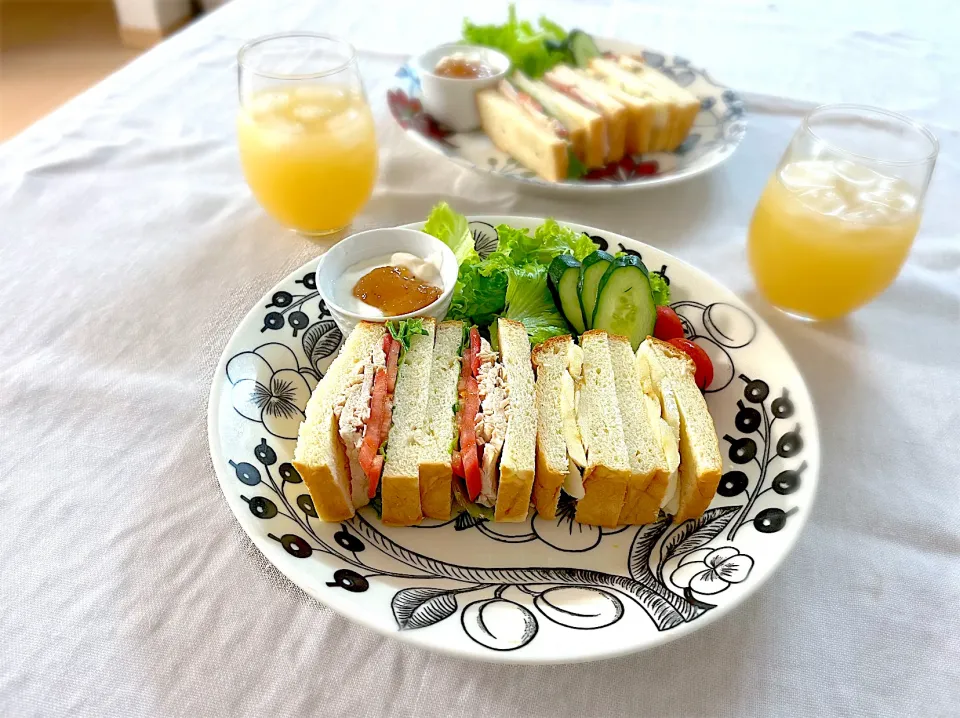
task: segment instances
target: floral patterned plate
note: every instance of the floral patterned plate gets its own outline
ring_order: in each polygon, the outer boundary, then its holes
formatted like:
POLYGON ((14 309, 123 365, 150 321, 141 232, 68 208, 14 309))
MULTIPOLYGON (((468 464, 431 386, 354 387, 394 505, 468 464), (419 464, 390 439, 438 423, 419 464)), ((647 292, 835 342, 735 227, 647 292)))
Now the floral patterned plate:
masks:
POLYGON ((595 38, 600 50, 627 54, 641 55, 646 63, 659 69, 701 99, 701 110, 687 139, 675 152, 627 156, 619 162, 592 171, 582 179, 556 183, 543 180, 495 147, 483 132, 455 133, 424 112, 420 99, 421 87, 416 68, 410 63, 403 65, 396 73, 392 87, 387 91, 387 100, 392 116, 408 135, 422 146, 468 168, 534 188, 559 191, 613 192, 667 184, 688 179, 711 169, 731 156, 741 141, 746 127, 742 100, 735 92, 718 84, 703 70, 691 66, 686 59, 611 39, 595 38))
MULTIPOLYGON (((820 458, 816 419, 808 392, 790 356, 769 327, 729 291, 698 270, 657 249, 616 234, 572 224, 609 250, 639 253, 650 268, 661 270, 670 282, 674 306, 689 333, 713 358, 716 374, 707 396, 724 456, 724 472, 716 498, 702 518, 674 526, 664 520, 643 527, 595 528, 572 522, 573 506, 565 502, 557 520, 546 521, 532 514, 523 524, 494 524, 462 514, 447 523, 429 520, 417 527, 385 528, 369 506, 348 522, 320 523, 310 496, 291 462, 298 426, 311 391, 334 356, 343 338, 315 290, 315 259, 282 281, 251 310, 231 339, 215 373, 209 404, 209 441, 221 488, 238 521, 264 555, 302 589, 347 617, 376 630, 423 647, 482 660, 533 663, 584 661, 642 650, 688 634, 731 610, 761 585, 790 551, 813 505, 820 458)), ((536 228, 541 218, 477 217, 470 222, 482 254, 495 249, 497 224, 536 228)))

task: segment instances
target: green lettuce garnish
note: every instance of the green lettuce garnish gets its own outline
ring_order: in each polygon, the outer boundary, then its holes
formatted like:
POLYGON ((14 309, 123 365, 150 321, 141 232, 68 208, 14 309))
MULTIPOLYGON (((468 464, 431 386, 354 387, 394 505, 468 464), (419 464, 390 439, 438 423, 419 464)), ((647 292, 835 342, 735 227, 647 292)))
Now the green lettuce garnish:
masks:
POLYGON ((547 266, 532 264, 510 270, 506 298, 506 307, 503 316, 523 323, 532 344, 537 345, 552 337, 570 333, 571 329, 554 301, 547 284, 547 266))
POLYGON ((549 218, 530 235, 530 230, 501 225, 496 228, 499 238, 498 249, 482 260, 476 252, 465 217, 456 213, 444 202, 434 208, 424 227, 425 232, 436 237, 452 248, 460 263, 457 280, 447 317, 482 326, 493 325, 497 316, 503 316, 523 322, 533 345, 571 330, 554 302, 547 285, 547 269, 552 259, 561 254, 571 254, 580 261, 599 247, 586 235, 563 226, 549 218))
POLYGON ((648 273, 648 278, 654 302, 657 306, 664 305, 669 305, 670 301, 670 290, 669 285, 661 273, 656 271, 652 271, 648 273))
POLYGON ((423 229, 424 232, 433 236, 445 243, 454 253, 460 266, 468 262, 479 261, 479 256, 476 251, 473 238, 470 232, 466 217, 452 210, 447 203, 441 202, 433 208, 423 229))
POLYGON ((386 326, 391 335, 401 346, 401 353, 399 359, 401 362, 406 352, 409 351, 411 338, 416 335, 427 335, 428 333, 424 326, 421 318, 412 318, 398 321, 399 322, 388 322, 386 326))
POLYGON ((533 78, 539 77, 554 66, 572 59, 564 41, 568 33, 555 23, 543 17, 539 19, 536 27, 528 21, 518 21, 515 6, 510 4, 507 23, 500 25, 476 25, 465 19, 463 25, 462 38, 465 43, 498 49, 509 57, 514 67, 533 78))

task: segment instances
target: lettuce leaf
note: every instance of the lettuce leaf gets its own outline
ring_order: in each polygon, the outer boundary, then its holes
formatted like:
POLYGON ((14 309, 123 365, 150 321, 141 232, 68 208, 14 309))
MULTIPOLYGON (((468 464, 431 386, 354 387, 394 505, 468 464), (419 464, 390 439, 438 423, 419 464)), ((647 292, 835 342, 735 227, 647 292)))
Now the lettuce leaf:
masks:
POLYGON ((530 236, 527 229, 516 229, 503 224, 497 227, 499 239, 498 249, 487 258, 491 267, 497 270, 533 263, 549 265, 553 258, 562 254, 573 254, 578 261, 599 248, 587 235, 559 225, 554 219, 548 219, 534 231, 534 235, 530 236))
POLYGON ((539 264, 532 264, 510 270, 506 293, 506 306, 503 316, 524 323, 531 344, 537 345, 552 337, 571 333, 569 326, 554 302, 547 283, 547 267, 539 264))
POLYGON ((428 335, 427 331, 423 326, 423 322, 421 318, 413 318, 397 321, 399 322, 388 322, 386 326, 391 335, 401 346, 403 355, 410 349, 410 341, 413 336, 418 335, 428 335))
POLYGON ((670 301, 670 290, 669 285, 663 275, 655 270, 648 273, 648 278, 654 302, 656 306, 665 305, 669 305, 670 301))
POLYGON ((427 219, 423 231, 435 237, 446 244, 455 254, 458 264, 462 265, 466 262, 479 262, 480 258, 475 248, 473 237, 469 229, 468 222, 465 216, 456 212, 445 202, 441 202, 434 207, 427 219))
POLYGON ((468 323, 483 326, 491 323, 504 308, 507 284, 507 278, 503 273, 486 276, 482 273, 483 263, 478 261, 472 264, 461 264, 450 307, 446 318, 462 320, 468 323))
POLYGON ((559 26, 543 17, 539 19, 537 29, 530 22, 517 20, 515 5, 510 3, 507 22, 502 25, 476 25, 465 19, 463 25, 462 38, 465 43, 479 45, 498 49, 510 58, 514 68, 521 70, 531 77, 535 78, 539 77, 552 67, 561 63, 571 61, 572 57, 564 42, 569 34, 559 26))

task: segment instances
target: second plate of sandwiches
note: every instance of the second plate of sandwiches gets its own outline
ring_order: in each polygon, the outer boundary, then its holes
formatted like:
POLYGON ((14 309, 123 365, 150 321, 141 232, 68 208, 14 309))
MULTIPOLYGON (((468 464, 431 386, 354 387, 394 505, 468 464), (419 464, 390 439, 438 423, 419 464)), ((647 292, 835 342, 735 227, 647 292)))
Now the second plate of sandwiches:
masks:
POLYGON ((705 172, 730 156, 739 144, 745 128, 742 103, 734 92, 714 82, 709 75, 681 59, 621 42, 595 38, 601 54, 584 62, 583 66, 557 65, 535 80, 520 71, 513 71, 496 86, 477 92, 476 101, 483 125, 480 132, 452 133, 425 115, 419 103, 420 86, 416 70, 410 66, 401 67, 387 101, 397 122, 421 144, 465 166, 508 179, 563 190, 613 191, 675 182, 705 172))
POLYGON ((462 510, 498 522, 523 522, 534 509, 545 519, 555 518, 562 491, 576 501, 576 522, 607 527, 653 523, 664 513, 678 523, 704 514, 717 489, 722 465, 716 430, 705 401, 694 380, 694 365, 686 354, 657 339, 648 338, 635 353, 628 339, 599 331, 553 338, 531 350, 524 325, 502 318, 496 324, 496 346, 460 322, 425 319, 396 326, 364 321, 355 329, 311 397, 300 430, 293 462, 306 484, 321 521, 344 521, 372 502, 386 525, 410 526, 427 519, 447 520, 462 510))

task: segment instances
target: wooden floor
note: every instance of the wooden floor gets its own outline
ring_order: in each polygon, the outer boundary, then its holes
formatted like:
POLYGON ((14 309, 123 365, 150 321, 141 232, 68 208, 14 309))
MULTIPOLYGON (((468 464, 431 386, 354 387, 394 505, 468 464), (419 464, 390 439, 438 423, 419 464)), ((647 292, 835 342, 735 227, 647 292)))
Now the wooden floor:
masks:
POLYGON ((110 0, 0 0, 0 143, 16 134, 66 101, 107 76, 137 56, 141 52, 123 47, 119 40, 113 6, 110 0))

